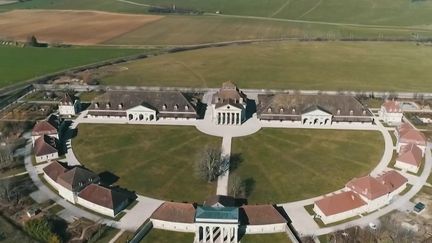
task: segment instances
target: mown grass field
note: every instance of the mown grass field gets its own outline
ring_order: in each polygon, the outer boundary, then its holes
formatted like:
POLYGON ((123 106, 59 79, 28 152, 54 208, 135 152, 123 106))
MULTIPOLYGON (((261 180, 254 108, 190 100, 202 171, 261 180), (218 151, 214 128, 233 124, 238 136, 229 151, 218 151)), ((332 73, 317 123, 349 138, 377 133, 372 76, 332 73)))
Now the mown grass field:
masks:
POLYGON ((129 49, 88 48, 29 48, 7 47, 0 47, 0 87, 11 85, 21 81, 33 78, 46 74, 77 66, 88 64, 108 59, 136 54, 143 52, 145 50, 129 49))
POLYGON ((139 242, 144 243, 170 243, 174 242, 179 243, 186 243, 193 242, 194 238, 194 234, 190 233, 176 232, 172 231, 168 231, 157 229, 153 229, 139 242))
POLYGON ((219 87, 223 81, 230 80, 234 81, 242 88, 343 90, 401 91, 428 92, 432 91, 430 80, 432 73, 432 46, 418 46, 413 43, 349 42, 274 42, 276 43, 255 44, 203 49, 154 57, 121 65, 129 70, 118 72, 102 80, 104 84, 126 85, 200 87, 219 87))
POLYGON ((106 171, 110 172, 119 177, 118 184, 130 190, 134 190, 139 194, 167 200, 198 202, 203 202, 206 197, 215 193, 215 184, 209 184, 197 178, 194 174, 194 164, 199 153, 207 146, 221 146, 221 139, 203 134, 192 127, 121 125, 100 125, 80 124, 78 128, 78 136, 71 141, 78 160, 87 167, 99 173, 106 171))
MULTIPOLYGON (((407 0, 387 0, 379 1, 357 0, 348 0, 344 1, 334 0, 272 0, 268 1, 254 0, 209 0, 205 1, 195 0, 184 0, 180 1, 172 0, 132 0, 136 3, 170 7, 174 5, 178 8, 186 8, 200 10, 210 13, 214 13, 219 10, 224 14, 233 15, 266 17, 275 18, 329 22, 360 24, 394 25, 399 26, 428 25, 432 24, 432 0, 419 1, 407 0)), ((0 9, 28 8, 51 9, 89 9, 120 12, 143 13, 147 11, 148 7, 112 0, 99 1, 95 0, 59 0, 55 1, 47 0, 33 0, 31 1, 9 5, 0 6, 0 9)))
POLYGON ((384 147, 383 139, 380 133, 369 131, 355 131, 303 129, 264 129, 250 136, 232 139, 232 155, 240 157, 240 161, 236 167, 230 174, 230 178, 237 177, 244 181, 246 195, 249 203, 280 203, 300 200, 317 196, 340 189, 352 178, 368 174, 376 165, 380 161, 384 147))
POLYGON ((288 237, 286 233, 275 233, 271 234, 253 234, 245 235, 240 239, 242 243, 260 243, 264 242, 279 243, 288 243, 292 242, 288 237))

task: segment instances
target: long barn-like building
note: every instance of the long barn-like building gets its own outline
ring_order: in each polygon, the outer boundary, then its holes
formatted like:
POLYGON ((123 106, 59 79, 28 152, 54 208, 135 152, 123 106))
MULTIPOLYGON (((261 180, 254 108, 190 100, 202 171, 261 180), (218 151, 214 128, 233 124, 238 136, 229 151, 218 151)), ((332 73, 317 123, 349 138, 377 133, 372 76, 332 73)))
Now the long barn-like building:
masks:
POLYGON ((130 122, 134 122, 138 123, 143 122, 150 122, 162 119, 198 119, 198 114, 195 105, 187 99, 183 93, 176 91, 108 91, 108 92, 98 97, 93 101, 88 110, 88 118, 121 119, 130 122))
POLYGON ((257 116, 260 120, 275 121, 287 121, 298 122, 304 125, 330 125, 334 123, 374 123, 374 118, 370 111, 366 108, 357 100, 353 97, 344 95, 323 95, 325 94, 313 95, 295 94, 279 93, 281 94, 262 95, 258 95, 257 116))

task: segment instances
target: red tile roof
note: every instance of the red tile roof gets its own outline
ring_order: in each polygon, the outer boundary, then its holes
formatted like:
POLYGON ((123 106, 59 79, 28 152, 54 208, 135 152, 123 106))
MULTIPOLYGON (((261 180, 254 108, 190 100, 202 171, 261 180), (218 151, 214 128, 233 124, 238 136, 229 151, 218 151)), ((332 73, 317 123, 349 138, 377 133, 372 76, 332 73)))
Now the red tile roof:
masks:
POLYGON ((422 159, 422 150, 416 145, 412 143, 409 144, 402 147, 401 146, 401 151, 397 159, 397 161, 412 165, 419 167, 421 167, 420 166, 422 159))
POLYGON ((57 134, 60 123, 60 121, 59 117, 53 114, 50 114, 45 120, 37 122, 32 131, 32 135, 34 136, 38 136, 46 134, 47 135, 57 134))
POLYGON ((68 169, 66 166, 57 161, 54 161, 47 166, 43 168, 44 173, 54 181, 57 181, 57 178, 61 175, 65 173, 68 169))
POLYGON ((348 192, 344 192, 325 197, 317 201, 315 201, 315 205, 327 216, 333 215, 341 213, 358 208, 367 204, 355 193, 351 191, 346 191, 348 192))
POLYGON ((402 112, 401 108, 399 104, 400 103, 396 101, 392 101, 388 100, 387 101, 386 100, 382 106, 385 108, 386 112, 391 113, 398 113, 402 112))
POLYGON ((48 136, 49 135, 44 135, 35 140, 34 148, 34 152, 36 156, 42 156, 51 154, 56 153, 58 152, 57 147, 57 143, 56 138, 48 136))
POLYGON ((396 190, 406 183, 407 183, 408 180, 398 172, 394 170, 390 170, 390 171, 385 172, 377 177, 377 180, 387 187, 388 192, 392 192, 396 190))
POLYGON ((404 133, 409 130, 413 129, 413 126, 412 128, 411 124, 405 122, 405 123, 400 124, 396 129, 399 135, 403 134, 404 133))
POLYGON ((252 225, 259 225, 274 224, 287 223, 287 221, 276 209, 273 205, 245 205, 240 208, 240 210, 244 211, 244 213, 247 219, 247 224, 252 225))
POLYGON ((152 214, 151 218, 166 221, 176 222, 183 223, 194 223, 195 217, 195 212, 196 210, 193 204, 185 203, 169 202, 165 202, 152 214))
POLYGON ((352 190, 353 191, 371 200, 375 199, 387 194, 388 192, 387 187, 385 186, 381 183, 375 178, 368 175, 360 178, 355 178, 348 182, 346 186, 352 190))
POLYGON ((399 142, 406 143, 413 143, 419 145, 425 146, 426 144, 426 139, 425 135, 421 132, 413 128, 414 129, 409 129, 405 131, 399 135, 399 142))
POLYGON ((79 167, 74 167, 74 168, 59 176, 57 180, 57 184, 58 183, 64 187, 72 191, 77 192, 81 190, 88 185, 99 181, 99 177, 94 173, 93 172, 83 168, 79 167))
POLYGON ((109 209, 116 209, 126 201, 129 200, 128 195, 112 189, 96 184, 90 184, 79 193, 79 197, 80 197, 88 201, 109 209))
POLYGON ((37 122, 32 131, 32 135, 35 136, 46 135, 50 135, 57 134, 57 128, 47 121, 45 120, 43 121, 41 121, 37 122))

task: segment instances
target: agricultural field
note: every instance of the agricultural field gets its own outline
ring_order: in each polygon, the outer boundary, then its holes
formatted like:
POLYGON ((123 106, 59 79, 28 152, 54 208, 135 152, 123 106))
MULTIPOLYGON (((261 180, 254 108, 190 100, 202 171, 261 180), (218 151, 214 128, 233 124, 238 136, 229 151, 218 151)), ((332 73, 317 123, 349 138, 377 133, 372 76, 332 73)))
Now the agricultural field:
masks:
POLYGON ((136 29, 144 25, 162 18, 163 16, 120 14, 104 12, 84 11, 65 11, 29 10, 16 10, 0 14, 0 38, 5 39, 11 39, 19 41, 26 41, 29 36, 35 35, 40 42, 49 43, 64 43, 82 45, 89 45, 101 43, 119 36, 136 29))
POLYGON ((130 13, 145 13, 148 7, 122 3, 122 2, 115 0, 106 0, 102 1, 96 0, 58 0, 54 1, 50 0, 30 0, 32 1, 17 2, 16 4, 0 5, 0 11, 5 11, 13 9, 49 9, 72 10, 94 10, 115 12, 130 13))
POLYGON ((365 131, 345 131, 306 129, 264 129, 250 136, 232 139, 232 156, 235 156, 234 168, 230 173, 230 180, 237 178, 244 183, 244 193, 250 204, 259 203, 281 203, 295 201, 310 198, 324 194, 343 188, 348 181, 355 177, 366 175, 374 168, 381 158, 384 145, 382 136, 379 132, 365 131))
POLYGON ((394 38, 412 39, 417 35, 421 38, 432 37, 432 28, 418 27, 375 27, 331 24, 321 23, 308 23, 285 21, 270 19, 239 18, 230 16, 209 16, 171 15, 167 16, 155 15, 120 14, 96 11, 15 10, 0 14, 0 39, 25 41, 29 36, 34 35, 42 42, 87 45, 98 44, 123 46, 124 45, 185 45, 244 40, 260 39, 301 38, 351 39, 356 38, 371 38, 375 39, 394 38))
POLYGON ((0 60, 1 73, 0 80, 0 88, 6 86, 14 84, 18 82, 37 77, 46 74, 59 71, 73 67, 92 63, 108 59, 136 54, 144 52, 146 50, 130 49, 123 49, 115 48, 111 49, 105 48, 36 48, 0 47, 0 56, 2 57, 0 60))
POLYGON ((432 1, 428 0, 419 1, 413 0, 389 0, 379 1, 357 0, 337 1, 339 0, 273 0, 269 1, 253 0, 209 0, 205 1, 193 0, 176 1, 174 0, 134 0, 128 1, 110 0, 106 0, 102 3, 96 0, 59 0, 55 1, 47 0, 32 0, 27 2, 5 5, 1 7, 5 9, 88 9, 118 12, 146 13, 151 5, 158 6, 182 8, 193 9, 213 13, 219 12, 226 15, 251 16, 255 16, 265 18, 271 18, 297 20, 323 22, 332 22, 344 24, 364 24, 383 25, 406 26, 427 26, 432 24, 432 15, 429 14, 432 10, 432 1))
MULTIPOLYGON (((120 65, 122 71, 116 72, 110 76, 102 77, 102 83, 111 85, 164 86, 195 87, 219 87, 223 81, 230 80, 236 82, 242 88, 344 90, 404 91, 425 92, 432 91, 432 87, 429 81, 432 74, 430 67, 432 63, 432 46, 418 45, 411 43, 357 42, 292 42, 265 43, 203 49, 178 53, 163 55, 120 65)), ((117 66, 108 69, 121 69, 117 66)))
POLYGON ((78 129, 78 136, 72 139, 72 143, 76 156, 83 165, 96 172, 100 173, 107 171, 119 177, 117 184, 130 190, 134 190, 139 194, 167 200, 198 202, 202 202, 210 195, 215 193, 215 183, 210 184, 199 179, 194 174, 194 165, 198 155, 207 146, 220 146, 221 139, 200 133, 193 127, 157 126, 127 125, 101 125, 79 124, 78 129))
POLYGON ((396 38, 413 39, 413 33, 416 33, 423 38, 432 36, 432 29, 422 28, 399 28, 395 27, 379 28, 372 28, 368 27, 303 23, 271 20, 269 19, 255 19, 213 16, 183 16, 171 15, 154 22, 150 23, 118 37, 105 42, 105 44, 125 45, 123 44, 138 45, 146 44, 153 45, 172 45, 197 44, 240 40, 261 39, 294 38, 322 38, 337 39, 344 38, 348 39, 359 38, 396 38))

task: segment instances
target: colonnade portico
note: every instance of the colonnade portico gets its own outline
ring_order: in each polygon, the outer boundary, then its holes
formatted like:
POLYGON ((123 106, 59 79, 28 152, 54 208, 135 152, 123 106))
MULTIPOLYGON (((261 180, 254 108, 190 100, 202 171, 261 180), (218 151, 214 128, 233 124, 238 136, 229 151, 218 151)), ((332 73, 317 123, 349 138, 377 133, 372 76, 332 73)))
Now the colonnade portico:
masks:
POLYGON ((217 124, 220 125, 240 125, 241 123, 241 112, 227 112, 217 111, 217 116, 216 114, 217 120, 217 124))
POLYGON ((228 224, 227 225, 221 224, 196 224, 197 230, 195 237, 195 242, 200 243, 238 243, 238 225, 228 224))

